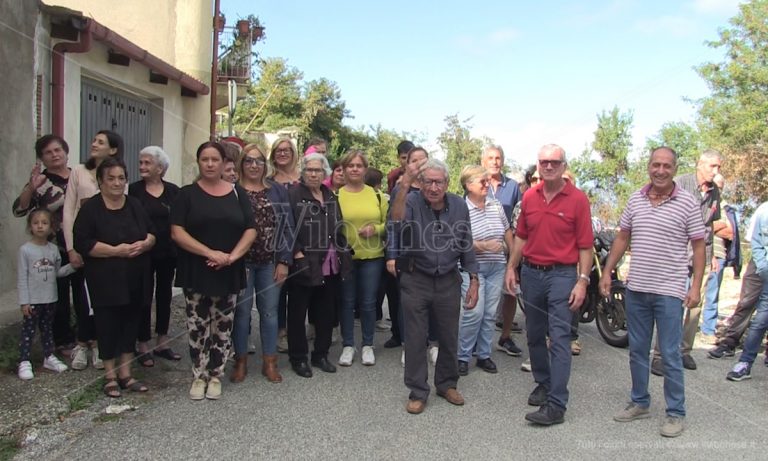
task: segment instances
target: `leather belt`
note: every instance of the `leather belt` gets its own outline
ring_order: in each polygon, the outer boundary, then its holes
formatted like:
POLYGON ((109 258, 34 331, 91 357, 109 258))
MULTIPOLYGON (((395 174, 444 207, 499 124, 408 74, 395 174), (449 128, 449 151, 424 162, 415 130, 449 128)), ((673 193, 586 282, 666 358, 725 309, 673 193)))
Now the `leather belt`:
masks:
POLYGON ((524 259, 523 264, 533 269, 541 271, 550 271, 554 269, 563 268, 575 268, 578 264, 558 264, 544 265, 534 264, 524 259))

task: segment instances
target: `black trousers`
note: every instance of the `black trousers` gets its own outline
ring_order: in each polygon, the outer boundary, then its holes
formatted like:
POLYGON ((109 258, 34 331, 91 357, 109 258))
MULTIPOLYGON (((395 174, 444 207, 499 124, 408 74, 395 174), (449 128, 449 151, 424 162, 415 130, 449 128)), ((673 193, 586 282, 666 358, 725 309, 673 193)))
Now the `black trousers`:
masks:
POLYGON ((388 301, 389 313, 392 326, 391 327, 392 336, 398 339, 402 337, 400 333, 399 321, 400 309, 400 289, 398 279, 390 274, 385 268, 382 272, 382 278, 379 287, 377 299, 377 319, 381 319, 383 316, 382 306, 385 295, 388 301))
MULTIPOLYGON (((168 333, 171 309, 170 308, 172 296, 172 286, 175 272, 176 262, 175 258, 165 258, 161 259, 152 259, 151 263, 152 279, 154 284, 156 313, 155 324, 155 333, 158 335, 165 335, 168 333)), ((143 305, 141 315, 138 333, 138 340, 141 342, 149 341, 152 337, 151 330, 151 300, 150 303, 143 305)))
POLYGON ((731 322, 724 336, 719 343, 727 346, 733 349, 737 347, 742 337, 749 325, 751 317, 756 308, 760 296, 763 288, 763 282, 760 276, 756 272, 756 268, 754 263, 751 258, 742 277, 742 283, 739 300, 734 312, 731 317, 731 322))
POLYGON ((427 400, 430 392, 428 381, 427 348, 427 340, 431 317, 439 345, 439 352, 434 374, 434 383, 438 392, 443 392, 456 387, 459 378, 457 359, 459 314, 460 314, 462 279, 457 269, 455 272, 439 276, 433 276, 415 272, 403 272, 400 277, 401 297, 401 312, 404 317, 405 341, 405 360, 404 381, 410 392, 409 399, 427 400))
MULTIPOLYGON (((57 289, 58 299, 54 313, 52 330, 53 334, 53 339, 55 346, 61 346, 70 344, 75 341, 75 337, 71 322, 70 286, 72 285, 71 276, 57 278, 57 289)), ((77 292, 77 290, 72 291, 77 292)))
POLYGON ((287 318, 289 357, 291 363, 299 363, 307 360, 308 348, 305 325, 305 320, 309 311, 309 318, 314 322, 315 330, 314 348, 312 354, 312 359, 318 359, 327 356, 331 343, 332 330, 336 321, 336 301, 339 296, 340 284, 340 275, 324 276, 324 283, 313 287, 291 284, 288 293, 288 307, 287 318))
POLYGON ((86 294, 86 290, 85 279, 83 270, 79 270, 70 276, 76 318, 77 334, 77 341, 85 343, 97 340, 97 327, 94 318, 89 312, 89 303, 86 294))

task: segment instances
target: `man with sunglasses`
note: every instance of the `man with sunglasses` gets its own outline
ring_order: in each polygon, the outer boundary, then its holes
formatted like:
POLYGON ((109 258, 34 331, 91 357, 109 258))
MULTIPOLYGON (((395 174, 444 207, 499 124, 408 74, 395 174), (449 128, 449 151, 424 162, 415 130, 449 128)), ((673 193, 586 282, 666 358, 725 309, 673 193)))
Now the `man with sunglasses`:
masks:
POLYGON ((401 304, 406 336, 404 381, 410 392, 406 410, 409 414, 418 414, 424 411, 429 393, 427 357, 427 339, 431 315, 438 339, 439 353, 435 366, 434 381, 437 395, 454 405, 464 405, 464 399, 456 389, 459 376, 457 353, 462 278, 459 272, 459 261, 463 270, 469 273, 470 282, 464 302, 464 309, 474 309, 478 299, 478 265, 473 248, 469 211, 464 199, 447 191, 449 176, 446 164, 436 159, 425 159, 407 164, 391 209, 392 228, 399 234, 400 256, 397 263, 400 276, 401 304), (420 190, 408 192, 414 181, 420 181, 420 190))
POLYGON ((585 194, 563 178, 567 165, 564 148, 554 144, 542 146, 538 154, 538 171, 542 180, 523 196, 516 232, 515 243, 509 260, 505 277, 506 290, 513 293, 518 283, 515 268, 522 262, 520 284, 526 315, 527 340, 533 376, 537 386, 527 399, 530 406, 540 406, 539 410, 526 414, 525 419, 535 424, 547 426, 563 422, 569 396, 568 387, 571 365, 571 322, 573 313, 579 309, 585 298, 592 262, 593 237, 589 202, 585 194), (551 347, 547 348, 547 337, 551 338, 551 347))

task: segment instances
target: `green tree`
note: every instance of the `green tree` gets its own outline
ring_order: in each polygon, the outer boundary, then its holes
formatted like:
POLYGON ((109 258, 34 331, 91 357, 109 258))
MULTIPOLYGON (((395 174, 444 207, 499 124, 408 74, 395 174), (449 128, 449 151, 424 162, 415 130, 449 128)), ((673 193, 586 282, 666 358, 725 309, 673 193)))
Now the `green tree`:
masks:
POLYGON ((645 161, 652 150, 658 147, 663 146, 671 147, 677 152, 679 157, 678 164, 678 174, 687 173, 693 171, 697 160, 704 147, 701 134, 696 128, 683 122, 666 122, 659 130, 655 136, 646 139, 646 147, 644 155, 645 161))
POLYGON ((632 111, 622 113, 617 106, 611 110, 597 115, 598 126, 594 134, 594 140, 582 153, 579 157, 570 163, 571 168, 577 178, 579 187, 586 192, 595 208, 595 213, 606 221, 615 222, 633 189, 633 185, 626 180, 630 169, 629 154, 632 148, 631 133, 633 118, 632 111))
POLYGON ((753 0, 739 5, 739 13, 729 21, 729 27, 719 30, 719 39, 709 42, 707 46, 723 51, 724 59, 720 62, 705 63, 697 68, 698 73, 707 83, 711 91, 710 95, 698 101, 701 130, 707 145, 720 150, 727 155, 724 170, 734 188, 736 201, 751 200, 760 202, 768 199, 768 182, 764 180, 768 173, 768 123, 768 22, 768 0, 753 0))
POLYGON ((471 126, 467 124, 471 119, 460 120, 458 114, 446 116, 444 120, 446 124, 445 130, 438 137, 438 142, 446 156, 446 162, 449 168, 450 179, 448 191, 463 195, 463 191, 459 179, 462 168, 467 165, 479 165, 480 163, 483 141, 472 137, 470 133, 471 126))
POLYGON ((300 138, 304 141, 316 135, 324 139, 331 140, 350 134, 343 124, 344 119, 350 117, 350 113, 341 97, 341 91, 336 83, 324 78, 305 83, 302 93, 301 133, 300 138))
POLYGON ((286 60, 281 58, 269 58, 259 62, 259 77, 251 86, 248 91, 248 96, 237 104, 233 121, 239 132, 249 126, 251 130, 264 131, 274 131, 290 127, 301 127, 302 123, 301 115, 303 110, 301 83, 304 74, 297 69, 288 65, 286 60))

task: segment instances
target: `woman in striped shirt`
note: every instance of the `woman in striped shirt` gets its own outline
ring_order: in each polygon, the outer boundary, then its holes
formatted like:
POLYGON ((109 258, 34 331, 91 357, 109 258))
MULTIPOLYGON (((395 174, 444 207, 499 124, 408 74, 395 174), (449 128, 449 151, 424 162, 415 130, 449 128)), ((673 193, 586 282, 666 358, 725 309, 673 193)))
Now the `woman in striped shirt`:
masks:
MULTIPOLYGON (((513 243, 513 235, 501 204, 496 200, 487 197, 489 180, 487 171, 479 166, 465 166, 460 177, 461 183, 466 192, 466 202, 469 209, 474 248, 479 266, 479 297, 475 309, 462 309, 460 318, 458 358, 459 374, 463 376, 468 374, 469 361, 476 345, 477 366, 488 373, 497 373, 497 367, 490 357, 491 343, 495 330, 496 311, 502 291, 506 260, 506 251, 513 243)), ((469 274, 462 272, 462 297, 464 297, 469 286, 469 274)))

